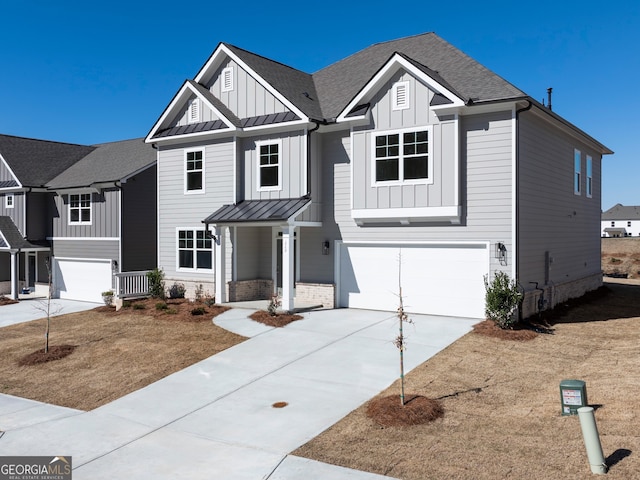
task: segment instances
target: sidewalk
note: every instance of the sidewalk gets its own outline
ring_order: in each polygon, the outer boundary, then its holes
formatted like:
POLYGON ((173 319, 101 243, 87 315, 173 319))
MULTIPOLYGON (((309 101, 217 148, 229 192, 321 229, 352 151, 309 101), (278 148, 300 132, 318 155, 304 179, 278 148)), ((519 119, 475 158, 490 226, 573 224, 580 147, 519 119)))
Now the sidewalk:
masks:
MULTIPOLYGON (((313 438, 386 387, 398 377, 398 353, 392 342, 398 332, 394 313, 344 309, 308 312, 303 319, 280 329, 266 327, 246 318, 250 311, 233 309, 216 318, 216 323, 237 333, 252 336, 249 340, 95 410, 84 413, 49 406, 59 417, 37 419, 16 413, 15 397, 0 396, 0 430, 7 430, 0 439, 0 447, 4 455, 65 455, 73 457, 74 479, 128 478, 259 479, 338 478, 367 480, 382 477, 295 457, 288 454, 313 438), (275 402, 288 402, 284 408, 273 408, 275 402), (5 413, 10 402, 14 403, 14 413, 5 413)), ((469 331, 478 320, 414 315, 414 324, 405 329, 408 345, 405 355, 405 370, 409 371, 469 331)))

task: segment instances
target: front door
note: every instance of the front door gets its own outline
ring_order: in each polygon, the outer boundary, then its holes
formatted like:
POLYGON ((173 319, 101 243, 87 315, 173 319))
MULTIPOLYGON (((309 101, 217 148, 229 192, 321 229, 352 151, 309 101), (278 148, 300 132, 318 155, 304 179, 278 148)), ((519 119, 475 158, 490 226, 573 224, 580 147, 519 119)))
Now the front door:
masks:
POLYGON ((28 267, 28 276, 27 283, 29 287, 33 290, 35 286, 36 278, 36 253, 30 253, 27 255, 28 267))

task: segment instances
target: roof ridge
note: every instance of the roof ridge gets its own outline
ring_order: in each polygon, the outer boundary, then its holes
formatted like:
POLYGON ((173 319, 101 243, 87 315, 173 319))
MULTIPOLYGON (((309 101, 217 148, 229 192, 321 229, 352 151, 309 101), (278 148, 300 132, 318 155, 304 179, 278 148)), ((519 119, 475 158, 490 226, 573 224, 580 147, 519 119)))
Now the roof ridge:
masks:
POLYGON ((0 134, 0 137, 6 137, 24 140, 27 140, 41 142, 52 143, 60 145, 68 145, 73 146, 90 147, 94 145, 78 144, 80 143, 63 142, 52 140, 41 139, 29 137, 25 137, 16 135, 4 134, 0 134))
POLYGON ((222 42, 223 45, 230 47, 260 58, 287 68, 306 75, 312 76, 312 74, 294 67, 292 66, 265 56, 237 46, 229 43, 222 42))

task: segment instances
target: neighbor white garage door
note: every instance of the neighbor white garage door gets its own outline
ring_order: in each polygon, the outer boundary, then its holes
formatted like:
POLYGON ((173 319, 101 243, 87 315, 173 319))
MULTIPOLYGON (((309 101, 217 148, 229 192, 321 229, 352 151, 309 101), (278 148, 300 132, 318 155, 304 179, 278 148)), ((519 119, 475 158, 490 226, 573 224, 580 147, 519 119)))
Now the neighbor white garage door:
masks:
POLYGON ((101 292, 111 289, 111 260, 106 260, 102 261, 98 260, 76 259, 56 259, 54 261, 55 268, 54 273, 54 281, 56 290, 60 298, 96 302, 102 302, 101 292))
POLYGON ((413 313, 480 318, 484 318, 484 289, 483 276, 488 273, 489 265, 488 249, 486 244, 462 245, 393 245, 341 244, 339 255, 339 276, 338 283, 339 305, 344 307, 394 311, 399 306, 399 260, 401 259, 402 292, 406 311, 413 313))

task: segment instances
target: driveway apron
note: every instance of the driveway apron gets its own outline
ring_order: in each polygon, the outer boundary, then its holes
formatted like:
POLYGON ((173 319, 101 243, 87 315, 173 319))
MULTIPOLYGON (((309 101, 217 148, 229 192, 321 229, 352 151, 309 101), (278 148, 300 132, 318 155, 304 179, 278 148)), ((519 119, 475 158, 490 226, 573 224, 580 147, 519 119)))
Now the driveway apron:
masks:
MULTIPOLYGON (((393 341, 397 334, 397 318, 390 312, 342 309, 307 312, 302 319, 283 328, 269 328, 247 319, 251 311, 234 308, 213 320, 219 325, 252 338, 244 342, 90 412, 65 409, 0 395, 0 449, 4 455, 64 455, 73 457, 74 480, 113 478, 144 479, 285 479, 312 478, 374 479, 380 476, 343 468, 289 455, 294 450, 316 436, 398 379, 398 353, 393 341)), ((478 320, 412 315, 413 324, 404 325, 407 348, 404 355, 405 371, 409 371, 469 331, 478 320)))

